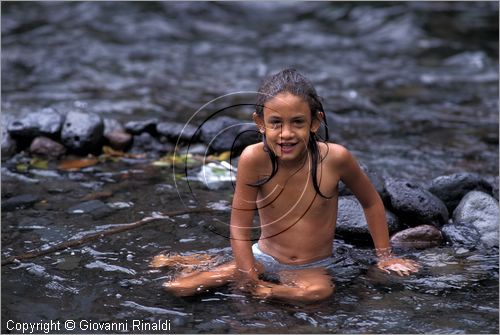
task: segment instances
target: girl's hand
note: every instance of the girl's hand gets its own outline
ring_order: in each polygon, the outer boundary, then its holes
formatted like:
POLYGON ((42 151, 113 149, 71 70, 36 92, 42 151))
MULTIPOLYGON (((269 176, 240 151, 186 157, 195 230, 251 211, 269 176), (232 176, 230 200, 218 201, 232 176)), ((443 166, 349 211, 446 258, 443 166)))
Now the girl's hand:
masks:
POLYGON ((258 280, 255 285, 252 292, 253 297, 257 298, 258 299, 267 299, 271 297, 272 295, 272 288, 274 285, 270 283, 260 280, 258 280))
POLYGON ((241 269, 237 268, 236 270, 235 283, 237 288, 241 291, 251 293, 253 292, 258 282, 260 281, 258 277, 259 273, 262 273, 264 270, 263 266, 259 263, 256 262, 253 268, 246 270, 241 269))
POLYGON ((420 264, 412 260, 397 258, 392 258, 388 259, 381 260, 377 263, 377 267, 381 270, 387 273, 391 273, 391 271, 396 272, 398 275, 403 276, 409 275, 412 273, 418 272, 420 268, 420 264))

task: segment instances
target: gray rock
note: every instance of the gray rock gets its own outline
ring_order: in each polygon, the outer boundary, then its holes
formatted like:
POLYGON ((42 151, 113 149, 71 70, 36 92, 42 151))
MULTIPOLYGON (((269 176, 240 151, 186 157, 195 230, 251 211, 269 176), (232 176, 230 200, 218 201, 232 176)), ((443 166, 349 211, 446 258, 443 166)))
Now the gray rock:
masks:
POLYGON ((29 151, 34 154, 42 155, 56 158, 65 154, 66 148, 61 144, 47 137, 41 136, 35 138, 32 142, 30 146, 29 151))
POLYGON ((125 125, 125 129, 129 132, 135 135, 144 133, 145 132, 152 134, 155 134, 158 121, 157 119, 147 119, 149 120, 141 121, 131 121, 126 123, 125 125))
POLYGON ((441 176, 433 179, 427 188, 427 190, 435 195, 444 202, 448 209, 451 214, 465 194, 466 194, 472 190, 477 190, 484 191, 491 194, 492 190, 491 185, 484 179, 477 174, 464 172, 462 173, 456 173, 451 175, 441 176))
MULTIPOLYGON (((197 144, 196 144, 189 146, 189 148, 186 147, 181 150, 180 149, 180 154, 184 154, 187 153, 195 155, 204 155, 208 152, 207 147, 205 144, 199 143, 197 144)), ((233 164, 233 165, 237 166, 234 164, 233 164)))
POLYGON ((89 214, 95 219, 103 218, 113 212, 111 208, 103 202, 98 200, 92 200, 90 201, 84 202, 77 205, 73 206, 67 210, 67 214, 89 214))
POLYGON ((79 152, 90 152, 98 149, 103 137, 103 133, 104 127, 102 119, 98 115, 91 113, 85 113, 77 111, 72 111, 67 114, 61 134, 61 139, 64 145, 70 149, 79 152))
POLYGON ((158 124, 156 129, 159 134, 167 137, 168 140, 174 143, 178 140, 181 142, 189 142, 191 143, 196 142, 199 136, 199 132, 197 132, 197 128, 192 125, 174 122, 162 122, 158 124))
POLYGON ((133 146, 131 150, 134 152, 145 152, 143 151, 151 152, 149 151, 164 153, 169 152, 173 152, 173 145, 170 143, 162 143, 148 133, 145 132, 139 135, 134 136, 133 142, 133 146))
POLYGON ((499 200, 499 176, 496 176, 487 178, 486 179, 489 183, 491 186, 491 195, 497 200, 499 200))
POLYGON ((125 129, 122 124, 118 121, 114 119, 106 118, 103 119, 104 127, 104 133, 103 131, 104 136, 106 136, 110 133, 115 132, 125 132, 125 129))
POLYGON ((42 135, 51 136, 57 136, 60 132, 63 121, 63 116, 54 109, 52 108, 45 108, 40 111, 29 114, 19 120, 12 121, 9 125, 8 128, 9 133, 14 136, 26 137, 31 138, 42 135))
POLYGON ((386 190, 390 199, 390 204, 395 214, 407 224, 411 226, 416 226, 424 224, 431 224, 439 228, 448 222, 449 214, 447 208, 441 200, 431 193, 418 185, 403 180, 387 179, 385 185, 386 190))
POLYGON ((11 157, 16 152, 17 148, 17 144, 15 140, 11 137, 7 129, 8 128, 4 126, 4 123, 2 119, 2 125, 1 130, 2 134, 1 151, 2 160, 11 157))
POLYGON ((453 213, 453 220, 454 224, 471 225, 478 231, 481 236, 481 243, 487 247, 498 246, 499 244, 499 203, 492 197, 484 192, 476 191, 471 191, 465 195, 453 213))
POLYGON ((443 239, 441 232, 435 226, 429 225, 421 225, 415 227, 409 228, 399 232, 393 235, 390 240, 392 246, 402 248, 415 248, 420 249, 438 246, 442 243, 443 239))
POLYGON ((259 136, 255 124, 238 120, 227 116, 223 116, 209 120, 202 125, 200 138, 202 142, 208 145, 210 152, 219 152, 228 151, 232 149, 238 152, 250 144, 257 143, 259 140, 259 136))
POLYGON ((20 195, 9 198, 5 200, 2 200, 1 207, 2 211, 12 211, 19 208, 23 208, 28 207, 39 201, 39 197, 36 196, 31 194, 22 194, 24 195, 20 195))
POLYGON ((470 225, 457 224, 453 223, 449 223, 442 227, 441 231, 445 240, 453 245, 462 246, 469 248, 475 247, 480 241, 481 235, 474 226, 470 225))
MULTIPOLYGON (((371 237, 363 209, 361 205, 355 196, 345 196, 339 197, 338 208, 338 212, 336 226, 336 234, 350 242, 364 242, 369 244, 371 240, 371 237)), ((390 235, 402 229, 402 224, 394 214, 387 210, 386 211, 386 216, 390 235)))

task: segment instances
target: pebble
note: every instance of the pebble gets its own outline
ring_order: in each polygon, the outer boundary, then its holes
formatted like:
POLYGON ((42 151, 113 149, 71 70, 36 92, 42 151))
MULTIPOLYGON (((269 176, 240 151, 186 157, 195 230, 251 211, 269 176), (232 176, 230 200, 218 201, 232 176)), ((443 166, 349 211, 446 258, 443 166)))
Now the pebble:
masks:
POLYGON ((104 135, 104 136, 108 142, 108 143, 113 149, 118 150, 126 150, 131 144, 133 140, 133 136, 130 134, 124 131, 113 131, 111 132, 104 135))
POLYGON ((15 210, 19 208, 25 208, 31 206, 40 200, 39 197, 31 194, 23 194, 21 195, 15 196, 2 201, 1 206, 2 211, 11 211, 15 210))
POLYGON ((102 218, 108 215, 114 211, 107 205, 101 201, 97 200, 92 200, 90 201, 84 202, 71 207, 67 209, 67 213, 72 214, 91 214, 94 219, 102 218))
POLYGON ((421 225, 414 227, 403 230, 393 235, 390 240, 392 246, 396 247, 405 248, 413 248, 420 249, 438 246, 442 243, 443 239, 441 232, 434 226, 430 225, 421 225))
POLYGON ((103 137, 104 124, 100 116, 92 113, 86 113, 78 111, 70 111, 67 115, 61 133, 61 140, 67 148, 76 152, 83 153, 91 152, 101 148, 98 146, 100 145, 103 137))
POLYGON ((453 222, 457 224, 470 225, 474 227, 479 233, 481 237, 480 241, 487 247, 499 246, 499 204, 494 198, 484 192, 476 191, 471 191, 463 198, 453 213, 453 222))
POLYGON ((51 157, 58 158, 66 153, 66 148, 62 144, 44 136, 40 136, 33 139, 30 146, 29 150, 32 154, 36 154, 51 157))

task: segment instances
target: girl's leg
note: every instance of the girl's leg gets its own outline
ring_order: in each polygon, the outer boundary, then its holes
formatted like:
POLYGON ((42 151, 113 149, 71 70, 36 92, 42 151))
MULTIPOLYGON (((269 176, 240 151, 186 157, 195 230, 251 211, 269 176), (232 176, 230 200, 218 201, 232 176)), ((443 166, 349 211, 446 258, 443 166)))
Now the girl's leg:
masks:
POLYGON ((180 255, 171 255, 159 254, 154 257, 149 264, 149 266, 154 268, 169 267, 181 267, 185 270, 189 271, 190 268, 201 265, 210 265, 214 258, 214 256, 209 254, 202 254, 180 255))
POLYGON ((255 291, 257 297, 268 299, 275 299, 295 302, 312 303, 323 300, 331 296, 335 290, 335 286, 331 277, 324 268, 315 268, 310 269, 287 271, 279 272, 281 284, 274 284, 262 281, 255 291))
POLYGON ((178 296, 191 296, 203 292, 207 289, 224 285, 234 279, 236 272, 236 263, 233 261, 220 265, 210 270, 190 273, 184 276, 181 276, 171 281, 165 282, 163 285, 164 289, 178 296))

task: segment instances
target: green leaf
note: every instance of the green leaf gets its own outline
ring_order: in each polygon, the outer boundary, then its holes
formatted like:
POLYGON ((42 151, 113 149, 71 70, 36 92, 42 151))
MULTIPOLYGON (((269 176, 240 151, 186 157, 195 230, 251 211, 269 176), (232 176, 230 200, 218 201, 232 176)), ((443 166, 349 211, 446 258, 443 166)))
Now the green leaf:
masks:
POLYGON ((19 172, 27 172, 29 168, 28 164, 22 163, 16 165, 16 170, 19 172))
POLYGON ((48 161, 35 157, 33 158, 32 158, 30 162, 30 166, 37 169, 48 169, 48 161))

